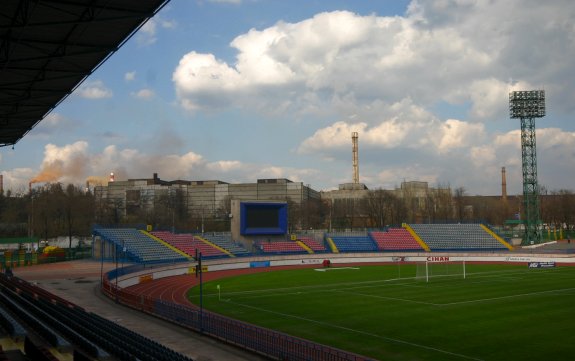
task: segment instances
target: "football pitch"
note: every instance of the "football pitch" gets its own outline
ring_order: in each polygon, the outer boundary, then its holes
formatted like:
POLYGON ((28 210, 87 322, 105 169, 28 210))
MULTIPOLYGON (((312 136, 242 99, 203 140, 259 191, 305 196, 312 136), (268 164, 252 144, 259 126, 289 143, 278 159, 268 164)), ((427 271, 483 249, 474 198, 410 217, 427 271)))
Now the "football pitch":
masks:
MULTIPOLYGON (((311 268, 265 272, 217 280, 203 284, 203 307, 226 316, 380 360, 571 360, 575 358, 575 267, 562 267, 530 270, 526 265, 501 265, 466 264, 464 278, 462 271, 453 266, 450 272, 431 274, 428 282, 415 274, 421 274, 421 265, 409 264, 375 266, 362 266, 322 269, 311 268)), ((199 286, 188 291, 192 303, 199 304, 199 286)))

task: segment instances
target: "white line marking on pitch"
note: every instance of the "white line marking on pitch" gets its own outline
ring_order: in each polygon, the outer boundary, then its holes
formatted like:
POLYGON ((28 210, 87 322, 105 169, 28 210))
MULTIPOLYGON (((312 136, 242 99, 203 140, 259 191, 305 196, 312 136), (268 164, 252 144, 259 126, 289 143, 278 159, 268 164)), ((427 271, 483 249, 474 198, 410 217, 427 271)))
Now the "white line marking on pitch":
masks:
POLYGON ((326 268, 314 269, 314 271, 324 272, 328 271, 339 270, 358 270, 361 268, 355 267, 338 267, 334 268, 326 268))
POLYGON ((519 294, 504 296, 489 298, 473 300, 463 301, 454 302, 441 304, 437 304, 437 306, 447 306, 463 304, 475 303, 491 301, 511 298, 531 296, 538 295, 568 291, 575 290, 575 288, 567 288, 565 289, 560 289, 543 291, 527 293, 519 294))
POLYGON ((398 301, 402 301, 403 302, 421 304, 431 306, 438 306, 438 304, 428 302, 406 299, 391 297, 382 296, 366 294, 357 292, 350 292, 343 290, 333 290, 336 292, 346 293, 354 295, 359 295, 359 296, 375 298, 382 299, 398 301))

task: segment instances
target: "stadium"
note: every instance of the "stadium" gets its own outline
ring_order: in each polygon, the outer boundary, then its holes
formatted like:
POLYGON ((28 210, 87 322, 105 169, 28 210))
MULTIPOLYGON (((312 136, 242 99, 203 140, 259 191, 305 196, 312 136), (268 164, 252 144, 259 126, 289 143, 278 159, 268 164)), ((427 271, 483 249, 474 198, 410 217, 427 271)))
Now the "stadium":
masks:
MULTIPOLYGON (((194 201, 183 205, 200 214, 201 226, 192 231, 152 224, 93 224, 91 239, 78 246, 81 261, 66 259, 73 247, 71 237, 58 246, 41 247, 37 238, 0 239, 3 246, 0 280, 0 360, 292 360, 296 361, 439 360, 572 360, 575 331, 573 320, 575 248, 569 234, 547 228, 548 235, 544 241, 539 205, 534 136, 534 119, 545 115, 543 91, 510 93, 510 117, 522 120, 522 147, 524 178, 524 220, 513 222, 511 235, 485 221, 455 222, 401 222, 394 225, 351 222, 340 230, 330 226, 314 230, 301 220, 295 228, 291 215, 306 200, 319 201, 323 195, 300 182, 283 179, 258 179, 258 184, 229 184, 219 181, 163 181, 154 174, 153 180, 132 180, 95 187, 94 193, 105 200, 123 197, 111 207, 125 216, 144 202, 134 188, 168 193, 185 190, 194 201), (204 216, 219 216, 217 206, 223 199, 231 201, 221 218, 221 230, 204 232, 204 216)), ((2 65, 0 76, 1 99, 0 146, 14 145, 169 1, 98 1, 54 1, 41 11, 30 11, 30 4, 42 7, 45 3, 20 0, 3 7, 2 65)), ((357 133, 353 133, 353 181, 326 195, 329 204, 346 197, 358 198, 369 190, 359 182, 357 133)), ((405 189, 421 189, 422 184, 405 183, 405 189)), ((441 195, 447 191, 439 188, 431 191, 441 195)))
MULTIPOLYGON (((545 243, 535 247, 514 247, 485 224, 406 224, 377 231, 292 234, 286 233, 286 202, 242 202, 237 208, 238 232, 246 239, 255 239, 250 251, 242 241, 232 241, 231 234, 195 234, 126 227, 94 227, 92 259, 76 265, 73 274, 88 284, 118 307, 124 306, 248 353, 245 359, 308 360, 380 360, 395 359, 448 360, 471 359, 477 360, 542 359, 553 348, 556 360, 570 358, 573 328, 570 316, 573 295, 572 278, 575 248, 566 240, 545 243), (525 343, 527 338, 538 342, 525 343)), ((26 341, 30 350, 35 348, 54 357, 73 353, 73 359, 143 359, 183 360, 203 357, 200 346, 186 355, 173 350, 142 334, 137 334, 114 322, 88 311, 94 294, 84 294, 74 303, 69 300, 78 284, 55 288, 70 274, 60 275, 23 254, 11 261, 13 275, 2 274, 3 326, 14 343, 33 339, 31 328, 49 343, 26 341)))

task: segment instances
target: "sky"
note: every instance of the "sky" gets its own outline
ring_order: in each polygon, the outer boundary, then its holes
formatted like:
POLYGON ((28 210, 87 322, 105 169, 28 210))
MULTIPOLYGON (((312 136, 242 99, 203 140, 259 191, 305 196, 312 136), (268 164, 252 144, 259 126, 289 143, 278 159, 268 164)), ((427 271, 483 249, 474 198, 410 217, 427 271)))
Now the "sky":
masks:
POLYGON ((535 120, 539 184, 550 190, 575 189, 575 5, 572 0, 287 0, 172 0, 15 146, 0 148, 0 169, 6 190, 25 192, 30 181, 84 185, 87 180, 101 184, 113 171, 116 180, 151 178, 154 172, 163 180, 219 180, 230 183, 252 183, 261 178, 286 178, 320 190, 337 189, 339 184, 353 182, 351 132, 359 132, 359 180, 371 189, 394 189, 404 181, 427 181, 430 187, 464 188, 467 195, 501 195, 501 167, 506 167, 508 195, 522 194, 520 119, 509 119, 509 91, 543 89, 546 93, 546 117, 535 120))

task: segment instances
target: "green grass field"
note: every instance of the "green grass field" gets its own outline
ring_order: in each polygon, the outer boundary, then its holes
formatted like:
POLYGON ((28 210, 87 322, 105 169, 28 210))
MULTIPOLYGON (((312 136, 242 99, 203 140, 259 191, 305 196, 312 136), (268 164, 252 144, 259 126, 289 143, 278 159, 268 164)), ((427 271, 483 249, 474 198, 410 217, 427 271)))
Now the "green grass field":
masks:
MULTIPOLYGON (((361 266, 343 269, 332 268, 327 271, 308 269, 266 272, 223 279, 204 284, 204 307, 220 314, 381 360, 575 360, 575 267, 563 267, 544 269, 529 269, 524 265, 466 265, 466 279, 452 267, 453 276, 433 277, 427 282, 415 279, 417 265, 403 264, 383 266, 361 266)), ((188 293, 193 303, 199 302, 199 289, 195 287, 188 293)))

